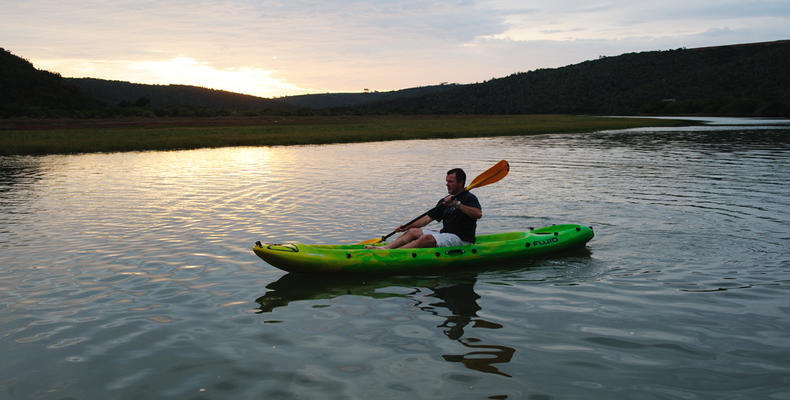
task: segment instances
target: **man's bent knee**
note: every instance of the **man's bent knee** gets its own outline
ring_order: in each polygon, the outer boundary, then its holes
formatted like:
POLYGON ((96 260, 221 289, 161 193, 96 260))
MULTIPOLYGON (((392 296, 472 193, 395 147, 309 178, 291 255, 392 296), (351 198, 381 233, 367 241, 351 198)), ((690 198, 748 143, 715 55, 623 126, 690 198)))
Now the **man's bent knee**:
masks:
POLYGON ((434 237, 434 236, 427 234, 419 237, 416 241, 416 247, 421 247, 425 248, 430 247, 436 247, 436 243, 437 243, 434 237))
POLYGON ((411 228, 406 231, 406 235, 415 239, 416 239, 420 238, 423 234, 422 229, 420 228, 411 228))

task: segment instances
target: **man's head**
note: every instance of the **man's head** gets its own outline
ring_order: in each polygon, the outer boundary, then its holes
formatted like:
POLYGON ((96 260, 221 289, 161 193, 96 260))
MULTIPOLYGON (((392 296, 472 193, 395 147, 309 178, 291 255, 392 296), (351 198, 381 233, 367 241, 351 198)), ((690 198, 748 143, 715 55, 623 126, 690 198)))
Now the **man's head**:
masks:
POLYGON ((465 186, 466 174, 461 168, 455 168, 448 171, 446 181, 448 193, 454 195, 461 192, 465 186))

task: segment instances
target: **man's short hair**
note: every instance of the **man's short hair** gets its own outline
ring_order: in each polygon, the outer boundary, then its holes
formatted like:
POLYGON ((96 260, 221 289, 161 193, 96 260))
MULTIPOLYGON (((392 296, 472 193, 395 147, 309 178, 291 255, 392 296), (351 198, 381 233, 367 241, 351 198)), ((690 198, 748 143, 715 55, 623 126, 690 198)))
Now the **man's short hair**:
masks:
POLYGON ((460 168, 455 168, 450 170, 446 173, 448 174, 446 175, 455 174, 456 180, 462 182, 460 183, 465 184, 466 176, 465 172, 460 168))

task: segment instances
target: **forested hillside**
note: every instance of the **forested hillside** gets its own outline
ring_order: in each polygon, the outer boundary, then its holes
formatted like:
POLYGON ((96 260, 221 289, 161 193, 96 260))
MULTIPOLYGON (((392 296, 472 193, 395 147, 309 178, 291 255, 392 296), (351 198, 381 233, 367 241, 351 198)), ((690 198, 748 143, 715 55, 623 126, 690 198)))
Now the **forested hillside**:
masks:
POLYGON ((0 117, 19 116, 51 117, 80 115, 101 105, 98 101, 81 93, 80 89, 65 81, 60 75, 35 69, 30 62, 14 55, 4 49, 0 48, 0 117))
POLYGON ((443 84, 438 85, 412 88, 385 92, 341 93, 333 93, 304 95, 283 97, 278 99, 284 103, 304 108, 321 109, 344 107, 353 107, 365 104, 412 98, 445 91, 460 86, 456 84, 443 84))
POLYGON ((749 116, 790 116, 790 41, 782 41, 742 45, 636 53, 604 58, 555 69, 543 69, 452 89, 444 92, 406 100, 399 100, 362 107, 360 111, 369 113, 468 114, 524 114, 541 113, 604 114, 695 114, 749 116))
POLYGON ((331 93, 270 99, 186 85, 151 85, 86 78, 65 79, 54 73, 36 70, 31 63, 4 50, 0 51, 0 116, 54 117, 177 116, 246 115, 277 114, 300 115, 323 114, 536 114, 673 115, 790 116, 790 41, 781 41, 716 47, 633 53, 599 59, 553 69, 541 69, 475 84, 460 85, 446 84, 387 92, 359 93, 331 93))
POLYGON ((308 112, 304 109, 323 109, 339 107, 351 107, 369 103, 414 97, 443 91, 456 86, 448 84, 414 88, 385 92, 335 93, 290 96, 274 99, 270 99, 224 91, 185 85, 155 85, 87 78, 66 78, 69 82, 73 83, 85 93, 109 105, 134 106, 145 104, 157 108, 172 108, 195 106, 211 110, 225 110, 259 112, 300 112, 308 112))
POLYGON ((37 69, 28 61, 0 48, 0 117, 89 117, 93 118, 127 116, 211 116, 250 112, 254 114, 296 113, 296 107, 276 100, 235 93, 185 85, 150 85, 86 78, 78 79, 62 77, 58 74, 37 69))

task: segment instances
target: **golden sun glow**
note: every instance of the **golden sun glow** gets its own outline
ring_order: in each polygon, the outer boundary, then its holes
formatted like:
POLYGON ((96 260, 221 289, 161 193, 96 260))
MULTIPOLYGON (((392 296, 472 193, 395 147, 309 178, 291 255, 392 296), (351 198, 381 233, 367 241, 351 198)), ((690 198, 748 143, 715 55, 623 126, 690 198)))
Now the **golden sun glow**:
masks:
POLYGON ((246 67, 219 68, 209 63, 183 56, 165 60, 132 61, 128 60, 102 60, 50 59, 37 60, 35 64, 37 68, 58 72, 64 77, 88 77, 102 79, 126 81, 134 83, 151 84, 176 84, 189 85, 252 95, 262 97, 274 97, 317 92, 310 89, 297 86, 277 76, 278 71, 246 67))
POLYGON ((204 63, 188 57, 178 57, 169 60, 159 61, 143 61, 130 63, 126 66, 132 76, 142 77, 145 82, 166 82, 172 84, 180 84, 200 86, 240 93, 244 93, 264 97, 270 97, 291 92, 305 93, 306 90, 272 76, 278 71, 244 67, 219 69, 214 67, 208 63, 204 63))

